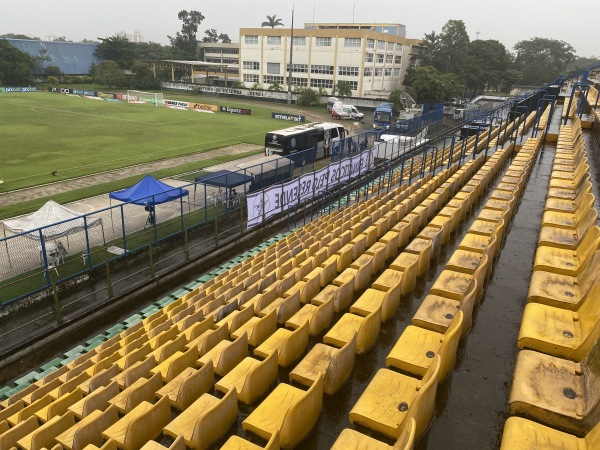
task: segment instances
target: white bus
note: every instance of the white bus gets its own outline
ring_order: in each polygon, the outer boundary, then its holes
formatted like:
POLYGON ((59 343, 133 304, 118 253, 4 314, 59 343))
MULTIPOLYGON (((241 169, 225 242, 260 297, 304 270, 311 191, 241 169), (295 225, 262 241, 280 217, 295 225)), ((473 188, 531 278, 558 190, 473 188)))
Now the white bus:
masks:
POLYGON ((346 138, 347 131, 340 124, 325 122, 316 122, 305 125, 301 125, 266 133, 265 142, 265 156, 273 155, 286 156, 309 149, 315 148, 316 152, 314 158, 318 159, 330 156, 333 142, 346 138))

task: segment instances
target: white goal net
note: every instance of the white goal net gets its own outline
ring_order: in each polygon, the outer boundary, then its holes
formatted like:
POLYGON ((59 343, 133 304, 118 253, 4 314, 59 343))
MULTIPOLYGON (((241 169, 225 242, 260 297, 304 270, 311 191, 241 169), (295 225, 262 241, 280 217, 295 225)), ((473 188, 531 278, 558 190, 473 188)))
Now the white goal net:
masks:
POLYGON ((163 98, 163 93, 156 93, 140 91, 132 90, 127 90, 127 99, 128 103, 133 104, 152 104, 156 106, 163 106, 164 96, 163 98))

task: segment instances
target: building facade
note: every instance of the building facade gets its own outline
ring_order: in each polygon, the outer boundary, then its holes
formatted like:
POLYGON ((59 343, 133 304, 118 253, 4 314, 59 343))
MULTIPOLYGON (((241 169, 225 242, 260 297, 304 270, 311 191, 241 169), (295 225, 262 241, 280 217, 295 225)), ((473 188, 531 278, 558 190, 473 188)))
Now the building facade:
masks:
MULTIPOLYGON (((330 95, 339 80, 348 82, 352 90, 352 96, 361 97, 387 97, 391 91, 400 87, 411 58, 414 46, 418 45, 420 41, 389 33, 374 31, 372 24, 309 24, 315 28, 293 29, 293 43, 290 29, 254 28, 240 28, 239 55, 240 80, 247 87, 256 86, 265 89, 277 83, 286 91, 288 84, 288 70, 292 52, 291 75, 291 86, 303 88, 323 89, 330 95)), ((401 28, 395 30, 400 33, 401 28)))
MULTIPOLYGON (((220 85, 225 85, 223 80, 227 79, 230 84, 240 80, 239 67, 239 45, 236 43, 198 43, 199 59, 208 63, 227 64, 225 71, 213 71, 207 72, 209 84, 220 85)), ((197 76, 199 77, 205 76, 203 73, 197 76)), ((199 80, 199 82, 205 82, 206 81, 199 80)))

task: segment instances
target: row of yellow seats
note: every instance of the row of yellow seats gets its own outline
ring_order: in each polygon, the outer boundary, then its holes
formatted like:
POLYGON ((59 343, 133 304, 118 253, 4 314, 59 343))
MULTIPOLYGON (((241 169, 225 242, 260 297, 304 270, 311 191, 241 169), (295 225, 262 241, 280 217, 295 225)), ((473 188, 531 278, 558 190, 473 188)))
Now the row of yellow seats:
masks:
MULTIPOLYGON (((413 433, 417 439, 424 433, 432 416, 436 390, 441 369, 444 379, 451 368, 462 324, 462 312, 454 310, 457 318, 446 334, 414 326, 407 327, 386 359, 386 365, 405 371, 421 379, 384 369, 379 370, 350 413, 351 422, 360 424, 394 438, 403 435, 405 426, 414 427, 413 433)), ((466 212, 483 190, 480 185, 487 186, 507 159, 508 153, 500 150, 477 172, 479 178, 466 185, 449 203, 453 203, 457 220, 465 217, 466 212)), ((351 438, 349 433, 345 438, 351 438)))
POLYGON ((518 343, 521 350, 518 354, 509 402, 510 413, 531 417, 534 421, 519 417, 510 417, 505 426, 501 449, 517 448, 536 448, 587 449, 600 448, 599 406, 600 364, 600 320, 599 305, 600 230, 596 225, 598 213, 593 207, 594 200, 589 179, 587 160, 580 121, 576 119, 570 124, 561 127, 549 185, 531 282, 528 303, 524 311, 518 343))
MULTIPOLYGON (((159 360, 162 364, 162 370, 154 370, 155 363, 154 357, 147 358, 143 361, 137 361, 132 365, 131 369, 137 369, 137 372, 129 371, 132 376, 128 381, 128 377, 121 377, 120 381, 123 382, 119 385, 114 379, 111 383, 108 383, 118 372, 114 363, 110 370, 106 369, 102 371, 102 381, 96 374, 94 378, 96 383, 92 383, 91 389, 94 393, 89 395, 84 399, 81 398, 84 392, 81 388, 79 383, 82 381, 76 378, 85 372, 82 369, 77 375, 73 375, 63 386, 67 385, 57 400, 61 401, 52 402, 50 409, 56 417, 47 417, 51 420, 37 430, 37 418, 33 417, 39 404, 30 405, 27 410, 23 412, 16 422, 20 426, 11 429, 7 436, 1 436, 8 447, 8 441, 21 441, 29 436, 29 440, 38 443, 40 442, 40 436, 47 436, 49 432, 55 436, 60 431, 66 431, 62 429, 71 423, 73 418, 72 409, 78 410, 79 414, 78 418, 83 419, 76 427, 69 427, 69 429, 74 428, 78 429, 72 430, 70 438, 75 438, 75 448, 79 448, 86 439, 82 440, 81 436, 86 435, 88 436, 87 440, 91 439, 98 440, 99 428, 100 424, 105 425, 100 428, 106 428, 115 417, 113 412, 118 411, 126 414, 134 410, 143 403, 142 398, 147 398, 160 390, 163 381, 170 383, 183 366, 189 369, 194 373, 187 373, 186 376, 188 384, 193 383, 206 383, 207 376, 202 376, 202 371, 193 371, 189 366, 193 364, 198 355, 198 351, 203 350, 209 351, 209 342, 214 343, 218 334, 213 330, 209 330, 212 322, 203 321, 202 324, 203 331, 198 331, 200 327, 201 323, 195 323, 192 329, 197 331, 197 333, 189 334, 186 340, 192 342, 192 338, 197 334, 202 334, 207 331, 206 335, 201 343, 194 339, 194 345, 188 346, 188 350, 184 352, 179 352, 180 344, 185 343, 186 339, 172 339, 178 342, 178 346, 172 354, 168 355, 164 355, 164 361, 159 360), (103 409, 106 409, 105 414, 101 418, 93 416, 89 419, 84 416, 90 413, 95 414, 103 409), (106 407, 107 402, 116 407, 109 410, 106 407), (62 414, 65 417, 59 417, 66 409, 69 409, 69 414, 62 414), (31 414, 28 418, 28 423, 25 424, 25 415, 31 414), (73 408, 73 402, 79 403, 78 408, 73 408), (119 386, 126 389, 119 394, 119 386), (95 426, 93 434, 89 430, 95 426), (150 377, 146 380, 142 375, 150 377), (32 428, 36 428, 35 433, 33 433, 32 428), (96 390, 93 389, 98 386, 100 388, 96 390), (126 385, 129 381, 132 385, 126 385), (107 383, 107 387, 102 385, 107 383), (146 364, 149 362, 154 364, 146 364), (84 403, 80 402, 81 399, 84 403)), ((127 342, 139 332, 145 331, 144 327, 159 321, 170 314, 174 314, 184 306, 184 301, 188 302, 198 298, 198 295, 194 295, 187 299, 181 299, 181 302, 170 305, 163 310, 149 318, 138 327, 138 330, 134 331, 114 344, 118 348, 118 344, 127 342)), ((168 394, 175 394, 174 399, 174 404, 185 405, 185 399, 181 398, 182 389, 181 388, 184 383, 177 380, 173 389, 168 394)), ((12 404, 11 410, 3 410, 3 414, 8 414, 19 408, 24 403, 21 399, 12 404)), ((208 288, 215 287, 218 289, 226 285, 218 282, 208 284, 208 288)), ((212 372, 208 370, 212 365, 212 361, 209 360, 202 368, 206 368, 205 373, 212 372)), ((127 417, 130 419, 145 415, 137 411, 136 414, 132 414, 127 417)), ((84 364, 76 364, 75 368, 85 369, 87 366, 84 364)), ((69 439, 62 439, 65 446, 69 448, 69 439)), ((221 292, 211 288, 210 294, 221 292)), ((90 360, 89 356, 85 355, 86 361, 90 360)), ((147 410, 149 401, 144 406, 147 410)), ((66 373, 72 375, 73 370, 66 373)), ((238 344, 237 348, 244 348, 238 344)), ((46 390, 52 386, 48 385, 46 390)), ((170 398, 167 394, 166 398, 170 398)), ((173 343, 169 341, 166 343, 173 343)))

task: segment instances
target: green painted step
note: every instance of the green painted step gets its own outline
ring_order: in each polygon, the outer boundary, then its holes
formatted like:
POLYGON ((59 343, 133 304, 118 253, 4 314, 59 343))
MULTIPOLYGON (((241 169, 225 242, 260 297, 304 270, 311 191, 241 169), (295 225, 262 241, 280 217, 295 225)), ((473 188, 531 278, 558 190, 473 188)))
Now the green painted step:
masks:
POLYGON ((42 371, 46 371, 52 368, 56 369, 61 366, 61 358, 59 358, 57 357, 41 366, 42 371))

